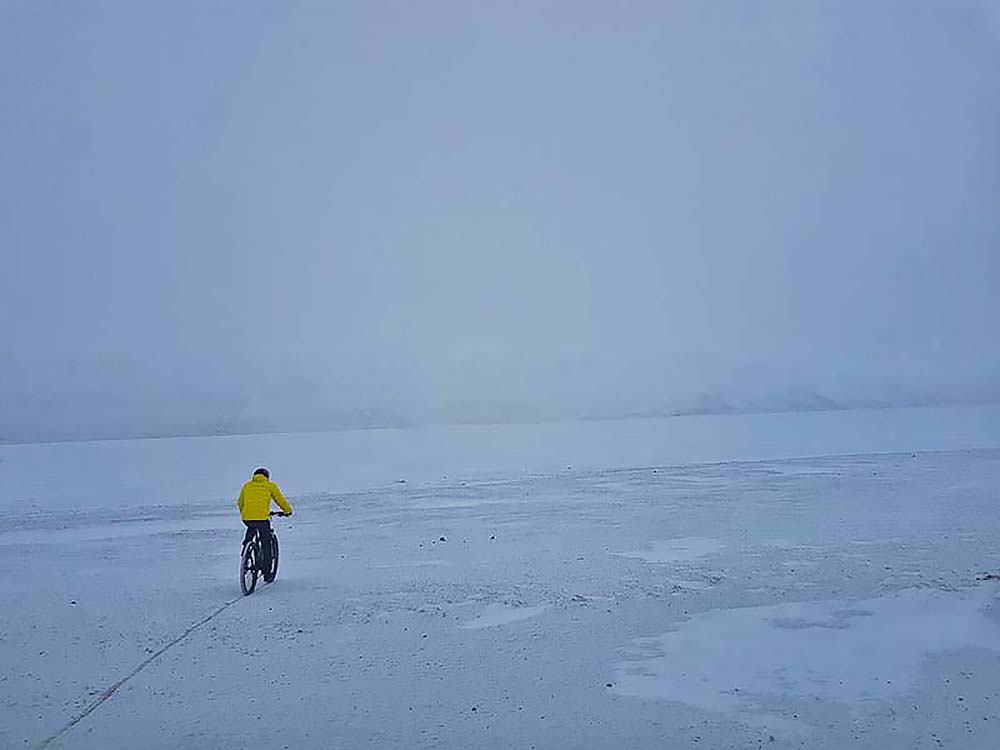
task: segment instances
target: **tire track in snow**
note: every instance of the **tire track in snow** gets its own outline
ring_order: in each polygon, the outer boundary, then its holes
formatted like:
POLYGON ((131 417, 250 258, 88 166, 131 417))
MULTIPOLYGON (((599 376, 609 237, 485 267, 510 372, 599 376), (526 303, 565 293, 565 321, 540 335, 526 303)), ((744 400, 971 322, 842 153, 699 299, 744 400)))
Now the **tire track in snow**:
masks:
POLYGON ((100 693, 85 709, 75 716, 57 732, 37 743, 36 747, 40 749, 45 748, 63 736, 102 705, 124 685, 171 648, 184 640, 201 627, 230 607, 245 597, 241 596, 228 601, 201 620, 187 628, 184 632, 163 646, 143 661, 135 668, 125 676, 100 693))

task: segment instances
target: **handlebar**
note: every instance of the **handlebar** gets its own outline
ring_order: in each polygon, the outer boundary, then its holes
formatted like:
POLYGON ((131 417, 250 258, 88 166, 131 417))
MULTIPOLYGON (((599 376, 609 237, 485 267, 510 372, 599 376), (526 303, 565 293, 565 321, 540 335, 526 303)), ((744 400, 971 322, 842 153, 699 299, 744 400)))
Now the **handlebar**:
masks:
POLYGON ((270 511, 268 516, 275 516, 286 517, 291 515, 283 511, 270 511))

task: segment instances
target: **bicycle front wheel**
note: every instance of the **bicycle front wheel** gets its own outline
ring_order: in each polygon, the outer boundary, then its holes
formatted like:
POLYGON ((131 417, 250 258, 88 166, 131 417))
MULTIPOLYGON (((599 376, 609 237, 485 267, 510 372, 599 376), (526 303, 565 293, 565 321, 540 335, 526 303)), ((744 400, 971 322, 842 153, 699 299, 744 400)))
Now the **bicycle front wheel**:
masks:
POLYGON ((279 552, 279 547, 277 535, 272 532, 271 537, 271 542, 270 569, 265 573, 264 578, 265 582, 269 583, 274 581, 278 570, 279 552))

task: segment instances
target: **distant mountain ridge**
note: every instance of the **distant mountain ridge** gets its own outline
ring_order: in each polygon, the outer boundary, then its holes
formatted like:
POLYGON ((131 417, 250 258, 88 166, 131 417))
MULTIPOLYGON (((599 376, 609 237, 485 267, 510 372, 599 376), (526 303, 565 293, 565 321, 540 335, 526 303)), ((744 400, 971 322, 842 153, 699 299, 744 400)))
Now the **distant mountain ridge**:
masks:
POLYGON ((437 424, 477 424, 683 416, 824 411, 876 408, 892 408, 1000 403, 1000 398, 910 398, 895 400, 864 398, 838 400, 803 388, 790 387, 780 391, 761 392, 750 395, 705 391, 685 401, 673 401, 661 405, 635 409, 604 409, 540 408, 527 404, 502 402, 444 406, 435 412, 421 413, 377 409, 297 411, 292 415, 259 408, 254 413, 213 415, 208 409, 198 417, 170 416, 177 414, 176 405, 162 404, 162 412, 136 416, 123 415, 70 428, 44 424, 6 423, 0 433, 0 443, 15 443, 217 435, 415 427, 437 424))
POLYGON ((607 352, 545 360, 491 356, 487 351, 460 351, 431 368, 415 369, 399 352, 387 352, 372 360, 343 361, 339 372, 282 370, 251 381, 196 381, 194 386, 180 378, 151 382, 111 382, 109 373, 79 373, 71 392, 45 393, 43 384, 31 386, 39 392, 13 393, 0 389, 0 440, 7 443, 71 440, 334 430, 468 423, 500 423, 709 414, 785 412, 988 403, 1000 403, 1000 369, 935 380, 918 367, 899 368, 880 378, 851 372, 808 374, 786 368, 734 361, 715 354, 667 355, 652 349, 642 357, 607 352))

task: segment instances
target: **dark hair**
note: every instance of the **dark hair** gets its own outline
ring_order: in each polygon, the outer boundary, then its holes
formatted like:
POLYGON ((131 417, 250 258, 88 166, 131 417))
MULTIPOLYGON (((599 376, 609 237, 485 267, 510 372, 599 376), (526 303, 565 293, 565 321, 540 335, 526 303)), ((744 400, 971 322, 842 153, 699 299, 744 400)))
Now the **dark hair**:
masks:
POLYGON ((263 475, 264 477, 269 479, 270 476, 269 469, 262 467, 256 469, 253 473, 254 476, 259 475, 263 475))

